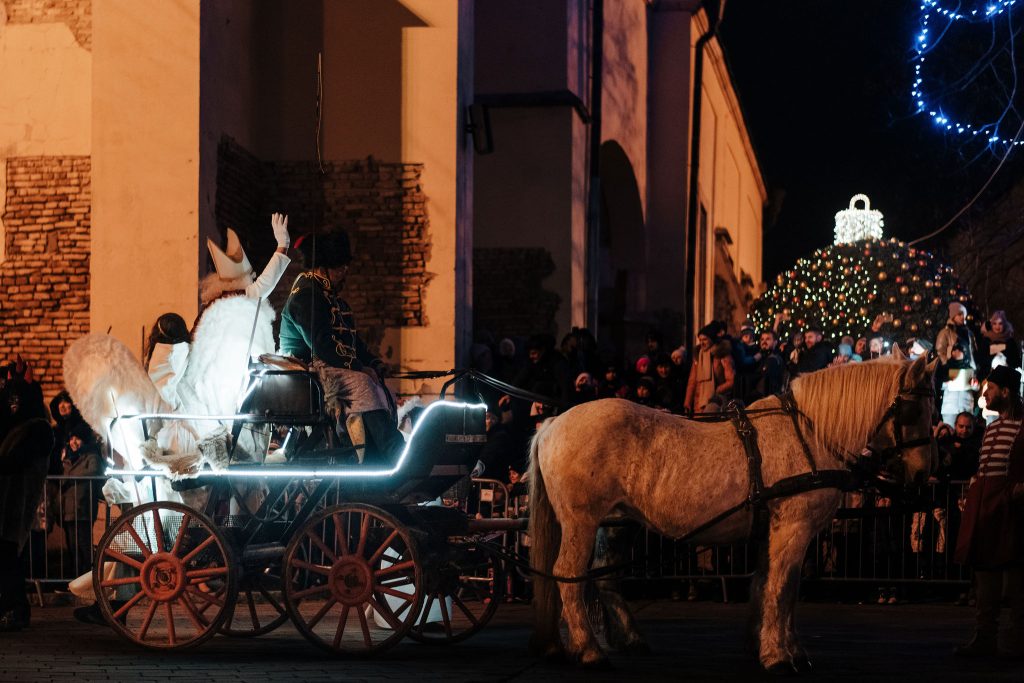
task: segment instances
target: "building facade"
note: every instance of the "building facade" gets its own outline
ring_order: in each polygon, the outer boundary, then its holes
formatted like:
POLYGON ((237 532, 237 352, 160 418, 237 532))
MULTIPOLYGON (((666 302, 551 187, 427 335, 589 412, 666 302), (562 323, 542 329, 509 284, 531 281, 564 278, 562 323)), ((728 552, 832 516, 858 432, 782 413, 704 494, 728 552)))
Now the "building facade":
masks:
MULTIPOLYGON (((623 354, 654 324, 679 338, 691 299, 699 323, 718 316, 742 319, 744 300, 760 286, 762 180, 720 47, 713 36, 704 42, 701 78, 694 73, 695 48, 711 22, 699 2, 630 0, 264 0, 0 0, 0 323, 5 358, 21 354, 38 368, 50 395, 59 387, 62 351, 82 333, 109 331, 141 354, 146 332, 158 315, 174 310, 190 321, 198 312, 198 281, 213 268, 204 245, 234 227, 258 270, 273 250, 269 213, 288 212, 292 233, 345 228, 356 252, 347 292, 367 337, 391 365, 408 371, 462 366, 475 332, 501 336, 564 332, 587 324, 623 354), (695 268, 686 268, 694 82, 701 85, 695 268)), ((403 382, 404 392, 435 392, 439 381, 403 382)), ((278 286, 279 306, 297 267, 278 286)))

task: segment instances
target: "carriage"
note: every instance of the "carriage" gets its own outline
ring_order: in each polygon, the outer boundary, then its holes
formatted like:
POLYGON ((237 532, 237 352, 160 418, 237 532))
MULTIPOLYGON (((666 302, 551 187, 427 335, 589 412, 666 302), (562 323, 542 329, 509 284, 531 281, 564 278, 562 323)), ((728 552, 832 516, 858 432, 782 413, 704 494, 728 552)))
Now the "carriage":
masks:
MULTIPOLYGON (((178 479, 173 486, 181 502, 164 499, 130 508, 112 522, 99 543, 93 573, 94 587, 102 616, 121 637, 147 649, 172 650, 194 647, 216 634, 244 637, 266 634, 290 620, 305 638, 333 655, 370 655, 385 651, 407 636, 422 643, 445 644, 469 638, 487 623, 503 599, 504 567, 499 555, 476 539, 517 526, 515 520, 472 519, 460 509, 431 502, 470 474, 485 440, 485 404, 446 400, 444 387, 440 399, 426 407, 400 454, 374 452, 374 444, 340 444, 323 405, 323 390, 315 374, 301 367, 262 363, 250 365, 248 385, 238 414, 227 416, 188 416, 188 420, 218 420, 231 428, 227 464, 178 479), (251 457, 254 451, 266 455, 271 438, 285 435, 273 457, 251 457), (239 443, 249 444, 244 458, 237 452, 239 443)), ((165 473, 145 469, 112 471, 134 486, 156 486, 165 473)), ((122 415, 118 421, 138 421, 146 434, 180 415, 152 414, 122 415)))

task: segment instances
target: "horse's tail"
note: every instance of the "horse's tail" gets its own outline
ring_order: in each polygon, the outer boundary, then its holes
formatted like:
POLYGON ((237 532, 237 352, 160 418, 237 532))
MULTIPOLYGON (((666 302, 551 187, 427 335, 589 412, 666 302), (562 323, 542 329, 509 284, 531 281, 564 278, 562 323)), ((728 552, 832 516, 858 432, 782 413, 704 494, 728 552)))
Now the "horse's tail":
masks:
MULTIPOLYGON (((538 456, 542 436, 552 420, 548 419, 540 426, 530 442, 530 456, 528 480, 529 486, 529 508, 530 565, 536 571, 551 575, 559 551, 561 536, 561 529, 549 499, 538 456)), ((560 599, 555 581, 535 573, 532 580, 535 629, 530 645, 532 651, 540 655, 552 654, 560 649, 559 620, 561 609, 560 599)))

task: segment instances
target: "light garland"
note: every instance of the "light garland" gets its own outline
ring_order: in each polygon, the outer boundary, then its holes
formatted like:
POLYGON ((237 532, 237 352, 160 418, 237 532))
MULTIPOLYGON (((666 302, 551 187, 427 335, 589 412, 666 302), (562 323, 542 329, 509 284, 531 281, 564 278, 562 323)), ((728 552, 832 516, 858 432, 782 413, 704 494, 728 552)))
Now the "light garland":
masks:
POLYGON ((870 209, 870 199, 865 194, 858 194, 850 199, 849 208, 836 212, 835 219, 834 243, 838 245, 868 239, 882 239, 884 222, 881 211, 870 209), (857 208, 857 202, 863 202, 863 208, 857 208))
MULTIPOLYGON (((1024 144, 1024 140, 1001 136, 999 132, 999 121, 979 125, 952 118, 941 107, 929 102, 924 89, 923 67, 928 53, 935 49, 951 26, 958 22, 969 23, 990 23, 999 16, 1010 12, 1018 0, 987 0, 968 12, 958 4, 956 10, 940 6, 939 0, 920 0, 920 29, 914 38, 914 79, 910 94, 917 113, 927 112, 935 124, 947 132, 967 137, 979 137, 991 145, 997 144, 1018 146, 1024 144), (933 17, 946 19, 946 25, 933 34, 930 23, 933 17)), ((1008 113, 1012 104, 1003 111, 1008 113)))

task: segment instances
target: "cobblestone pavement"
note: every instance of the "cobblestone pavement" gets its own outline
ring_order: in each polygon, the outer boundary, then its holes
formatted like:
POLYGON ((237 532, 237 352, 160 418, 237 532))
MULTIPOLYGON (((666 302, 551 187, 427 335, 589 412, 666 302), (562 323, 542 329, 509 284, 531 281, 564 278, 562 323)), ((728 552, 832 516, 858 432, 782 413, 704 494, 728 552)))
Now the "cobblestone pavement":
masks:
MULTIPOLYGON (((377 660, 334 660, 321 655, 288 624, 263 638, 247 640, 218 637, 191 651, 171 654, 143 652, 119 640, 109 629, 75 623, 69 607, 51 607, 35 610, 33 627, 25 632, 0 634, 0 681, 243 681, 253 683, 260 681, 577 681, 668 680, 713 681, 761 680, 764 676, 746 658, 742 639, 747 605, 658 601, 633 604, 656 653, 637 657, 612 656, 614 670, 587 673, 569 666, 539 661, 527 653, 529 607, 504 604, 490 626, 468 642, 446 647, 433 647, 404 642, 377 660)), ((972 617, 970 608, 936 605, 862 606, 804 602, 797 613, 798 626, 816 669, 800 678, 805 681, 1024 681, 1024 663, 1004 661, 964 661, 950 655, 952 646, 970 632, 972 617)))

